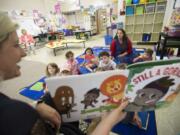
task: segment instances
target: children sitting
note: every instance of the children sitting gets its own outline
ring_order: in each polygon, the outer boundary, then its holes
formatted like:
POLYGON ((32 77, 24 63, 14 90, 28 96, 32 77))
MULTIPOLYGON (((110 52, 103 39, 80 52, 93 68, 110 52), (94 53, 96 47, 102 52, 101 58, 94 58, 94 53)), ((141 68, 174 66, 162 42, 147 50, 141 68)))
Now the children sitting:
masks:
POLYGON ((153 58, 152 59, 153 51, 152 49, 147 49, 144 54, 137 57, 133 59, 134 64, 136 62, 148 61, 151 61, 153 58))
POLYGON ((72 51, 68 51, 65 55, 67 60, 65 64, 68 68, 72 74, 73 75, 77 75, 79 73, 78 68, 78 63, 76 59, 74 57, 74 53, 72 51))
POLYGON ((82 57, 81 55, 81 58, 84 58, 84 64, 83 62, 82 66, 85 66, 88 70, 92 72, 97 66, 98 65, 98 61, 93 53, 93 50, 91 48, 87 48, 85 51, 85 53, 82 57))
POLYGON ((60 69, 59 68, 57 64, 55 63, 49 63, 46 68, 46 76, 49 77, 58 76, 59 74, 60 69))
POLYGON ((32 50, 34 55, 35 53, 35 46, 34 48, 35 42, 32 36, 33 35, 28 34, 26 30, 24 29, 21 30, 22 36, 21 34, 19 41, 20 39, 20 44, 22 44, 26 47, 24 48, 27 49, 29 55, 30 54, 32 50))
POLYGON ((72 73, 68 66, 66 65, 65 65, 61 68, 60 75, 61 76, 67 76, 72 75, 72 73))
POLYGON ((104 51, 105 52, 101 52, 99 55, 100 62, 99 63, 98 68, 99 68, 103 71, 112 70, 116 69, 116 64, 112 59, 111 61, 110 54, 108 52, 104 51))

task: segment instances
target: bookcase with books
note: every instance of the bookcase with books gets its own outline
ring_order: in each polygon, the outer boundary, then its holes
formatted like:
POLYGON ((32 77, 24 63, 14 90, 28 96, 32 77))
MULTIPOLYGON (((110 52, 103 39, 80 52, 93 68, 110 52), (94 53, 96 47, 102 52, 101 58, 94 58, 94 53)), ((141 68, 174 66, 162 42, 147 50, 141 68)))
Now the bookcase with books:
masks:
POLYGON ((158 42, 159 32, 161 32, 163 24, 165 12, 166 11, 167 1, 163 0, 159 0, 154 2, 150 2, 135 4, 126 4, 125 26, 125 29, 128 36, 134 43, 141 42, 158 42))

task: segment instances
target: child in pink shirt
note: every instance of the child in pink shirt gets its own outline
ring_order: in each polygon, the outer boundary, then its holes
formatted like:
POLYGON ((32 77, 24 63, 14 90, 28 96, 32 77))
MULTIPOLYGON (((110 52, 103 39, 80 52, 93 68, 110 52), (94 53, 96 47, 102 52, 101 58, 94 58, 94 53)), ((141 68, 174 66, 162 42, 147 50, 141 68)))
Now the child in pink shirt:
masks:
POLYGON ((67 60, 65 64, 70 70, 73 76, 74 75, 80 74, 79 73, 78 68, 78 63, 76 59, 74 57, 74 53, 72 51, 68 51, 65 55, 67 60))
POLYGON ((84 58, 84 63, 81 65, 84 66, 89 70, 92 71, 94 71, 92 70, 96 68, 98 64, 98 60, 97 59, 93 53, 93 52, 92 48, 88 48, 85 50, 85 54, 80 57, 83 58, 84 58))
POLYGON ((23 44, 27 50, 29 54, 30 54, 32 50, 34 55, 35 53, 35 47, 34 46, 35 42, 32 36, 33 35, 28 34, 26 30, 24 29, 22 29, 21 32, 22 34, 19 39, 20 40, 20 44, 23 44))

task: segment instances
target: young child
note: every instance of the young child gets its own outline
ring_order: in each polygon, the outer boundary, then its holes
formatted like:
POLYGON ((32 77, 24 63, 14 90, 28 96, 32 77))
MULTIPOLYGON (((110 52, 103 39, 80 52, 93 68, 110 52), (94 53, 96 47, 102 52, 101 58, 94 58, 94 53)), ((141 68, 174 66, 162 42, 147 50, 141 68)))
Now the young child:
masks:
POLYGON ((72 74, 72 75, 76 75, 79 74, 78 67, 78 63, 76 59, 74 57, 74 53, 71 51, 69 51, 65 54, 67 61, 65 64, 70 70, 72 74))
POLYGON ((22 36, 21 34, 19 41, 20 39, 20 44, 22 44, 26 47, 24 48, 27 49, 29 55, 30 54, 32 50, 33 54, 35 54, 35 46, 34 48, 35 42, 32 36, 33 35, 28 34, 26 30, 24 29, 21 30, 22 36))
POLYGON ((72 75, 72 73, 70 69, 67 65, 64 65, 61 69, 60 76, 67 76, 72 75))
POLYGON ((99 55, 100 62, 99 63, 98 68, 102 69, 102 71, 112 70, 116 69, 116 64, 112 59, 111 61, 110 54, 108 52, 104 51, 105 52, 101 52, 99 55))
POLYGON ((82 56, 80 57, 85 59, 84 60, 83 66, 84 66, 89 70, 92 72, 94 68, 95 69, 97 66, 97 64, 98 62, 93 52, 92 48, 88 48, 85 50, 85 54, 82 56))
POLYGON ((152 59, 153 51, 152 49, 147 49, 144 54, 137 57, 133 59, 134 64, 136 62, 148 61, 151 61, 153 58, 152 59))
POLYGON ((46 68, 46 76, 49 77, 58 76, 60 70, 57 64, 55 63, 49 63, 46 68))
MULTIPOLYGON (((55 63, 49 63, 46 68, 46 76, 48 77, 52 77, 60 75, 59 74, 59 70, 60 70, 57 64, 55 63)), ((47 89, 46 83, 43 83, 44 92, 47 93, 48 91, 48 87, 47 89)))

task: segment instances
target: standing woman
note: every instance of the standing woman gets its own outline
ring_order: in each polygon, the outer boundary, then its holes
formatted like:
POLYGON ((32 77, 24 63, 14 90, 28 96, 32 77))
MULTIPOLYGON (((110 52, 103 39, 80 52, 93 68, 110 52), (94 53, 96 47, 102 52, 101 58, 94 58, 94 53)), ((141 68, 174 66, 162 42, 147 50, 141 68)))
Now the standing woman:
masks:
POLYGON ((127 63, 128 64, 132 63, 132 43, 127 36, 124 30, 122 29, 118 29, 117 32, 117 38, 115 38, 112 42, 110 49, 111 53, 111 55, 114 59, 117 64, 123 63, 127 63))

